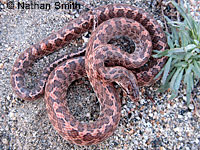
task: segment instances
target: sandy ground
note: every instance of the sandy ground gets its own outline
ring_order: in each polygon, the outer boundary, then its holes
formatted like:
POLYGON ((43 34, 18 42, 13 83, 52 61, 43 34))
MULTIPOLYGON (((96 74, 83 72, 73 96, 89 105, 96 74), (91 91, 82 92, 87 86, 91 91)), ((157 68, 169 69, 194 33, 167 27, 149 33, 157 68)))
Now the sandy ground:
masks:
MULTIPOLYGON (((43 39, 51 33, 63 27, 71 19, 78 16, 85 9, 76 10, 71 12, 68 10, 61 10, 50 9, 49 11, 43 10, 27 10, 9 9, 0 9, 0 99, 0 150, 41 150, 46 149, 50 150, 91 149, 157 149, 161 150, 170 149, 200 149, 200 119, 193 114, 195 106, 191 105, 189 109, 186 105, 186 101, 185 90, 181 91, 178 97, 171 101, 167 99, 171 96, 167 93, 159 94, 155 92, 159 84, 153 86, 148 88, 141 88, 141 98, 138 106, 125 97, 122 98, 122 117, 118 127, 113 136, 96 146, 77 146, 66 141, 54 130, 48 118, 43 98, 32 102, 19 99, 13 92, 10 83, 10 73, 14 62, 18 55, 31 45, 43 39)), ((91 87, 86 79, 82 79, 83 85, 77 82, 70 87, 68 99, 72 113, 79 119, 86 121, 98 118, 99 106, 91 87)), ((87 33, 84 37, 73 43, 57 53, 53 55, 45 57, 34 65, 32 70, 27 80, 32 83, 38 76, 46 65, 60 55, 76 50, 81 44, 87 41, 87 33)), ((136 0, 138 1, 119 1, 123 3, 129 3, 141 7, 154 14, 158 17, 159 11, 149 7, 150 5, 149 1, 136 0)), ((104 5, 106 1, 90 2, 95 6, 104 5)), ((199 93, 199 86, 195 91, 196 98, 200 100, 199 93)), ((55 1, 49 0, 47 2, 53 6, 55 1)))

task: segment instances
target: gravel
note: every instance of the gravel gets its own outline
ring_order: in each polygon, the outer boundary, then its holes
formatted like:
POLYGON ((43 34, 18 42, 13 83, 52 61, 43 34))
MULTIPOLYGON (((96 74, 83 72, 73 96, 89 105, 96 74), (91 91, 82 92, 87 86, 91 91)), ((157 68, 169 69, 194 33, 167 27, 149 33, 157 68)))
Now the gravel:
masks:
MULTIPOLYGON (((120 122, 117 129, 112 136, 105 141, 95 146, 78 146, 65 141, 53 128, 48 118, 43 97, 35 101, 25 101, 16 97, 11 88, 10 81, 10 74, 14 61, 20 53, 31 45, 41 40, 51 33, 63 27, 70 20, 79 16, 80 13, 86 10, 84 7, 79 10, 72 11, 66 10, 58 10, 50 9, 49 11, 43 10, 32 10, 4 9, 4 5, 6 1, 2 0, 0 4, 0 56, 0 135, 0 150, 41 150, 46 149, 51 150, 86 149, 88 150, 93 149, 97 150, 104 149, 156 149, 160 150, 173 149, 178 149, 195 150, 200 149, 200 118, 194 114, 196 106, 192 102, 187 108, 186 95, 185 90, 181 90, 177 98, 169 101, 170 93, 166 92, 162 94, 156 92, 159 86, 159 82, 149 87, 144 87, 140 88, 140 102, 134 103, 119 91, 122 99, 122 113, 120 122)), ((98 102, 86 77, 74 83, 70 88, 68 92, 68 103, 70 103, 70 109, 72 113, 78 120, 85 121, 93 120, 97 119, 100 111, 98 102)), ((88 40, 89 33, 85 33, 83 37, 73 42, 68 46, 57 52, 38 61, 33 67, 26 80, 32 82, 37 79, 42 70, 49 62, 53 62, 55 58, 67 53, 70 53, 85 44, 88 40)), ((159 7, 155 7, 156 1, 151 4, 151 1, 137 0, 133 1, 129 0, 115 0, 115 3, 126 3, 144 8, 147 11, 154 14, 155 18, 162 24, 163 21, 160 15, 159 7)), ((88 1, 94 7, 114 2, 110 1, 97 0, 99 1, 88 1)), ((194 99, 198 104, 200 101, 200 88, 198 85, 193 92, 194 99)), ((191 5, 195 11, 194 15, 199 15, 199 2, 193 0, 191 5)), ((49 3, 54 4, 54 1, 48 0, 49 3)), ((48 1, 39 1, 43 3, 48 1)))

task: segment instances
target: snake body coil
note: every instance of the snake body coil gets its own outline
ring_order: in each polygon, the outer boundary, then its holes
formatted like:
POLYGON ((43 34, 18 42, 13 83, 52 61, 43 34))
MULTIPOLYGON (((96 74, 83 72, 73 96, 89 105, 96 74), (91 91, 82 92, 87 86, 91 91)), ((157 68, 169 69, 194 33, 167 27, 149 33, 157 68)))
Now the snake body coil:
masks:
POLYGON ((138 100, 139 96, 138 86, 149 85, 155 81, 154 79, 165 63, 166 58, 155 59, 151 57, 152 49, 163 51, 167 47, 165 34, 159 24, 154 20, 152 16, 141 9, 124 4, 113 4, 99 7, 82 15, 69 23, 59 31, 50 35, 50 36, 22 52, 14 64, 11 75, 11 84, 16 94, 21 98, 27 100, 35 100, 45 93, 45 100, 49 118, 55 128, 62 137, 73 143, 80 145, 87 145, 96 144, 104 140, 112 134, 116 128, 120 119, 121 102, 112 82, 118 83, 127 93, 130 98, 134 101, 138 100), (71 115, 65 100, 67 88, 73 81, 87 75, 96 94, 100 103, 101 107, 100 115, 97 121, 90 123, 82 123, 77 120, 71 115), (44 70, 40 79, 34 88, 30 89, 25 86, 24 76, 28 69, 34 61, 61 48, 80 36, 85 32, 90 30, 94 26, 94 22, 98 23, 96 28, 92 33, 88 43, 87 48, 79 52, 68 55, 56 61, 44 70), (135 51, 131 54, 125 52, 114 46, 108 44, 109 40, 116 36, 127 36, 133 40, 136 46, 135 51), (82 55, 87 51, 85 56, 82 55))

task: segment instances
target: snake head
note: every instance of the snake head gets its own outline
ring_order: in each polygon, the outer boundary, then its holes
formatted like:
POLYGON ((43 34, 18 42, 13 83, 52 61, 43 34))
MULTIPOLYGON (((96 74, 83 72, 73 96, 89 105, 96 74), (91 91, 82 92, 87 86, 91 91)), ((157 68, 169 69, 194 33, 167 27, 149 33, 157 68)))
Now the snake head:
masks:
POLYGON ((119 82, 117 82, 118 86, 119 84, 120 86, 123 90, 129 97, 131 100, 135 102, 139 100, 139 87, 137 85, 137 81, 135 77, 131 78, 124 78, 119 82))
POLYGON ((136 83, 134 83, 130 81, 129 81, 127 85, 125 86, 127 87, 123 87, 123 88, 131 100, 135 102, 139 100, 139 89, 136 83))

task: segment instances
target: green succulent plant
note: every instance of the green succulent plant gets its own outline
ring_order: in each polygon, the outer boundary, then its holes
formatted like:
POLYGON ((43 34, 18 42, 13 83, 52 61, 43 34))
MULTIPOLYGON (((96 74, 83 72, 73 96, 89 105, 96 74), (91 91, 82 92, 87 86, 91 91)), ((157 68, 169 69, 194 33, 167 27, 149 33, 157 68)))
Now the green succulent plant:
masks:
POLYGON ((182 4, 178 4, 172 0, 172 3, 183 18, 183 21, 173 21, 166 16, 164 16, 170 28, 170 33, 166 32, 169 48, 162 52, 155 50, 156 54, 152 57, 159 58, 167 55, 168 59, 165 65, 159 73, 155 78, 157 78, 163 75, 161 79, 161 86, 159 90, 161 92, 165 91, 170 88, 171 94, 170 100, 174 98, 178 95, 178 91, 180 87, 181 81, 186 86, 186 90, 187 104, 190 104, 191 95, 195 82, 200 79, 200 22, 193 20, 195 19, 191 16, 189 6, 185 10, 182 4))

